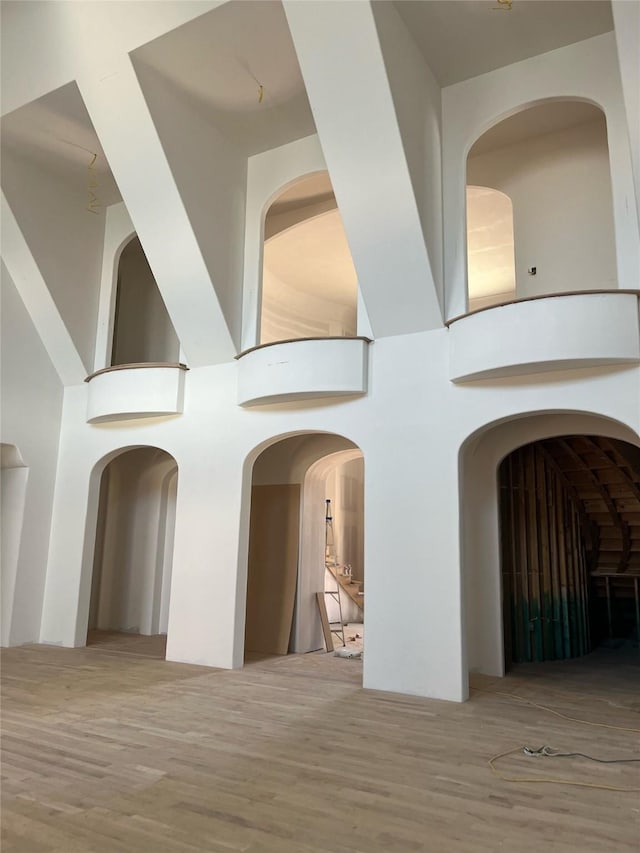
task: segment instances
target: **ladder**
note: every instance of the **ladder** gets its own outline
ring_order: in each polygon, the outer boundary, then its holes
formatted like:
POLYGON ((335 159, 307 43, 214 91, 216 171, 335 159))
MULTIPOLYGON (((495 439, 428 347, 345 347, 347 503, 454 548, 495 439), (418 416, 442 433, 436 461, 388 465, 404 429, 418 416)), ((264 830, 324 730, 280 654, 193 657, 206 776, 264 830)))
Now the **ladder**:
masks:
MULTIPOLYGON (((334 646, 333 639, 334 635, 340 639, 342 646, 346 646, 340 593, 340 585, 333 572, 329 572, 330 577, 335 581, 335 589, 325 590, 316 594, 327 652, 333 651, 334 646), (327 595, 338 605, 339 621, 330 622, 328 618, 326 603, 327 595)), ((337 568, 337 563, 330 498, 325 501, 326 506, 325 519, 325 569, 332 567, 337 568)))

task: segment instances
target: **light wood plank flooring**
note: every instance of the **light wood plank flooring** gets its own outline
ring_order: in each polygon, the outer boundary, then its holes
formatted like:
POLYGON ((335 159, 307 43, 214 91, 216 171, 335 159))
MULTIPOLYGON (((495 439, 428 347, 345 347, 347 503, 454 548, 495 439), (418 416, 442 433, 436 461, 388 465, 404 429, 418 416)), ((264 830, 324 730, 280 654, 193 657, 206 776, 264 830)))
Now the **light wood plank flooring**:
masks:
MULTIPOLYGON (((638 853, 640 795, 558 785, 509 783, 491 775, 488 758, 513 747, 550 745, 561 751, 581 751, 604 758, 640 756, 638 734, 580 725, 488 691, 514 692, 573 716, 640 729, 639 652, 617 661, 600 653, 578 661, 519 669, 506 679, 475 678, 472 700, 462 705, 362 690, 362 662, 318 654, 255 661, 240 671, 220 671, 150 659, 148 639, 136 655, 134 638, 75 650, 38 646, 9 649, 3 653, 3 853, 228 853, 241 850, 250 853, 465 853, 469 851, 638 853)), ((538 759, 517 755, 499 762, 500 771, 517 776, 566 778, 623 787, 640 787, 640 764, 596 765, 577 759, 538 759)))

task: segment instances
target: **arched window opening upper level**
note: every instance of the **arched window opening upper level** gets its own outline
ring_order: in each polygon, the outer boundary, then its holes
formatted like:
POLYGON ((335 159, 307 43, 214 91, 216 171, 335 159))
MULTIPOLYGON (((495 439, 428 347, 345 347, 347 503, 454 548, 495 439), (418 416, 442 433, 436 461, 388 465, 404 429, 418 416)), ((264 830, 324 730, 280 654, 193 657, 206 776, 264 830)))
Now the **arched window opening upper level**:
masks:
POLYGON ((467 198, 468 294, 470 310, 519 298, 587 290, 616 289, 617 276, 611 180, 605 115, 597 106, 581 101, 546 101, 524 110, 496 124, 474 143, 467 158, 467 198), (513 287, 509 286, 507 271, 509 217, 506 202, 498 200, 500 193, 512 203, 512 233, 514 262, 513 287))
POLYGON ((303 178, 276 198, 271 205, 265 218, 260 333, 260 343, 328 336, 351 337, 357 335, 357 278, 343 226, 329 177, 326 172, 303 178))
POLYGON ((157 362, 174 363, 179 361, 180 345, 165 305, 140 242, 136 235, 125 247, 121 253, 118 266, 116 298, 111 365, 157 362))

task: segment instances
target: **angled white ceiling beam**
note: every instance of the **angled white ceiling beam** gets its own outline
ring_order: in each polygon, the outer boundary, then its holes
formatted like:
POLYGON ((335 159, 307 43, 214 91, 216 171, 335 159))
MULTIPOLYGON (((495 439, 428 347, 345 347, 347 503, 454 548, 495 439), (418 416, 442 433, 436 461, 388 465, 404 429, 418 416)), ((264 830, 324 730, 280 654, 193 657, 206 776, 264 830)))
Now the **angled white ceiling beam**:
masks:
POLYGON ((285 10, 324 153, 343 221, 374 335, 378 337, 414 332, 442 327, 442 316, 412 184, 370 2, 283 0, 285 10))
POLYGON ((613 0, 612 7, 623 95, 626 109, 635 189, 637 214, 640 222, 640 74, 638 70, 638 58, 640 54, 640 3, 625 0, 613 0))
POLYGON ((49 356, 63 384, 68 385, 82 384, 87 374, 87 370, 81 359, 47 286, 34 259, 3 192, 1 201, 2 237, 2 258, 49 356))
POLYGON ((232 359, 236 351, 213 285, 134 70, 128 55, 112 59, 108 72, 96 77, 86 73, 76 81, 142 245, 189 364, 193 367, 224 362, 232 359))

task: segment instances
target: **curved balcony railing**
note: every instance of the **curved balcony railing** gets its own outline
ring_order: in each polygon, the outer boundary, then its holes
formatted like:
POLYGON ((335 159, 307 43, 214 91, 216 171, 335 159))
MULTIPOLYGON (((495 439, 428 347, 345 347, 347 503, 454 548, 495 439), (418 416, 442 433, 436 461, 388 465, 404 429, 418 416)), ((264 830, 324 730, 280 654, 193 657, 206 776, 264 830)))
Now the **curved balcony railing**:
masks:
POLYGON ((318 337, 275 342, 254 347, 243 352, 238 357, 238 404, 244 406, 262 405, 303 400, 367 394, 367 349, 370 339, 363 337, 318 337))
POLYGON ((95 372, 84 380, 89 383, 87 409, 87 422, 94 423, 181 414, 183 410, 185 375, 188 369, 186 365, 179 363, 151 362, 115 365, 95 372))
POLYGON ((455 382, 519 375, 564 369, 581 368, 640 362, 639 290, 591 290, 521 298, 499 305, 485 307, 448 321, 450 346, 450 379, 455 382))

